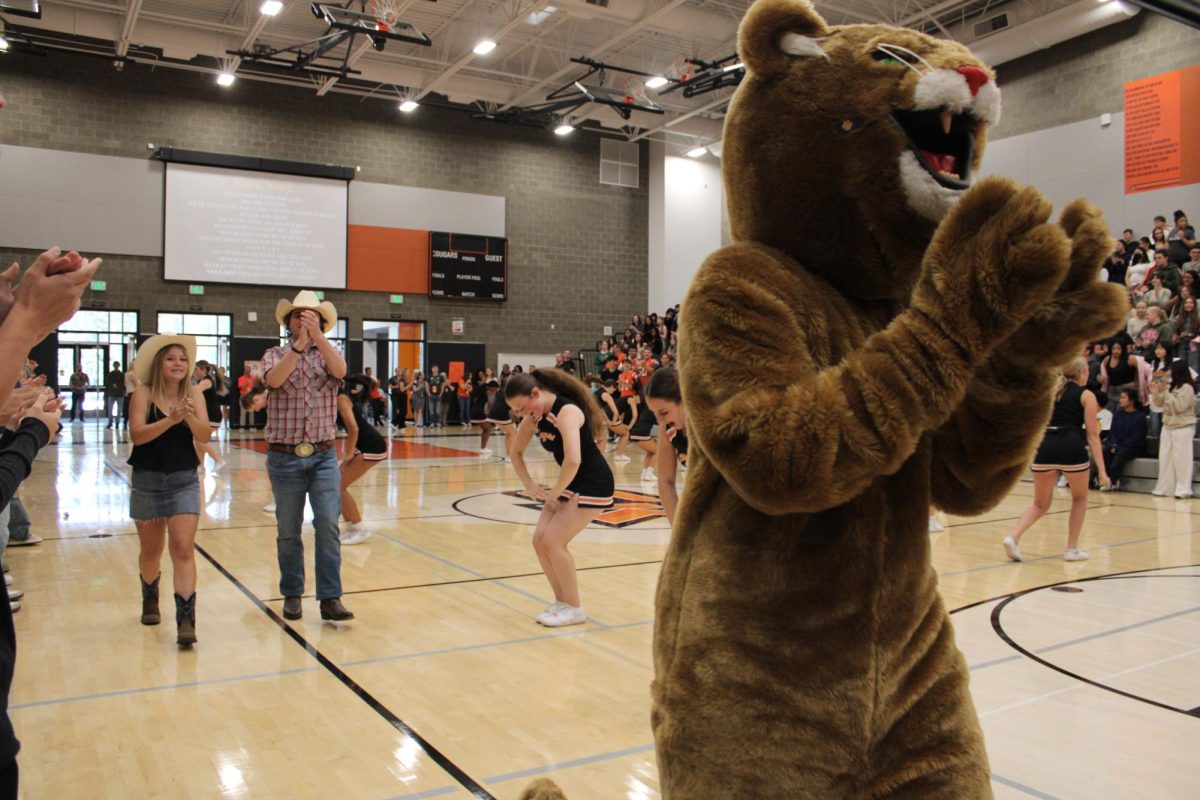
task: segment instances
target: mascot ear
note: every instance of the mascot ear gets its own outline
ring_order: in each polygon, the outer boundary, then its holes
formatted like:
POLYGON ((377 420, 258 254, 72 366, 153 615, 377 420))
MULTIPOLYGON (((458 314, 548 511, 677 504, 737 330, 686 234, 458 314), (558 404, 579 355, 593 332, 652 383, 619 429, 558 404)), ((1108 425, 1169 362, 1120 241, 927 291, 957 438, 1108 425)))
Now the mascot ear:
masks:
POLYGON ((749 72, 759 77, 773 77, 787 70, 796 58, 827 58, 817 39, 828 34, 827 25, 808 0, 759 0, 750 7, 740 26, 738 52, 749 72))

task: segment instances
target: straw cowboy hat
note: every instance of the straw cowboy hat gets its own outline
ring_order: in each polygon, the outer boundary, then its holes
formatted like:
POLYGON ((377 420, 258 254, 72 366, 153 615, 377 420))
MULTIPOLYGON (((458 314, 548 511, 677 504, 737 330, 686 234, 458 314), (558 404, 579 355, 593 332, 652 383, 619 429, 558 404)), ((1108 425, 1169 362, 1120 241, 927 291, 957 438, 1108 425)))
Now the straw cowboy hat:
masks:
POLYGON ((150 383, 152 366, 156 355, 165 348, 172 346, 179 346, 183 348, 187 357, 189 366, 194 366, 196 361, 196 338, 190 335, 160 334, 151 337, 144 342, 138 350, 133 366, 133 370, 137 378, 141 383, 146 385, 150 383))
POLYGON ((307 290, 302 290, 296 296, 293 301, 289 302, 285 299, 280 299, 275 310, 276 318, 280 325, 286 326, 288 316, 294 309, 307 309, 315 311, 324 319, 323 332, 328 333, 334 329, 337 321, 337 314, 334 305, 327 301, 320 301, 314 292, 307 290))

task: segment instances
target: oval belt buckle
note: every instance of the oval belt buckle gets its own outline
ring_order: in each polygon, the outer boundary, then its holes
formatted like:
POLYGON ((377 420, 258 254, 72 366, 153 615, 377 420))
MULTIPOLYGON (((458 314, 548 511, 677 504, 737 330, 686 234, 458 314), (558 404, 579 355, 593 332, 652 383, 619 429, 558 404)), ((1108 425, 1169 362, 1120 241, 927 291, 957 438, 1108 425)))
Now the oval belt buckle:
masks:
POLYGON ((295 446, 294 451, 295 455, 301 457, 306 457, 310 456, 315 452, 315 448, 312 443, 304 442, 295 446))

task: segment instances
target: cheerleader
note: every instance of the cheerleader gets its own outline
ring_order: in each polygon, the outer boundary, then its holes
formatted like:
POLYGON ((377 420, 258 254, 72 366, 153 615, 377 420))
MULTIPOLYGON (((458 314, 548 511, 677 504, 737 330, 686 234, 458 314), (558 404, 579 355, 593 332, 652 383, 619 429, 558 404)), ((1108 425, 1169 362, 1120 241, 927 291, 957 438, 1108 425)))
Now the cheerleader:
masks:
POLYGON ((505 388, 506 400, 513 413, 522 417, 510 452, 514 469, 531 497, 544 502, 533 536, 534 548, 556 600, 536 620, 549 628, 583 623, 588 619, 579 598, 574 559, 567 548, 572 539, 585 527, 613 504, 614 478, 595 440, 604 435, 603 415, 585 386, 577 379, 562 370, 536 369, 529 374, 511 376, 505 388), (523 458, 524 449, 536 431, 543 448, 553 455, 560 468, 555 484, 551 489, 536 484, 530 476, 523 458))
POLYGON ((599 404, 606 418, 607 425, 610 431, 618 437, 614 457, 614 462, 623 463, 630 461, 625 452, 630 435, 630 426, 634 418, 634 408, 625 397, 619 395, 617 381, 610 380, 603 382, 600 393, 596 396, 599 404))
POLYGON ((677 369, 665 367, 654 372, 647 387, 646 404, 659 425, 659 435, 657 451, 657 477, 660 499, 669 522, 673 525, 678 499, 676 484, 677 467, 687 468, 688 442, 686 430, 686 410, 682 402, 677 369))
POLYGON ((1093 393, 1085 388, 1089 373, 1087 362, 1078 356, 1062 368, 1058 390, 1045 435, 1033 461, 1034 502, 1020 517, 1013 533, 1001 542, 1008 557, 1014 561, 1024 561, 1019 545, 1020 537, 1049 510, 1058 472, 1066 476, 1071 495, 1067 545, 1063 558, 1067 561, 1085 561, 1090 555, 1077 547, 1087 510, 1089 472, 1091 459, 1095 460, 1101 487, 1112 487, 1104 463, 1099 436, 1098 403, 1093 393))
POLYGON ((387 459, 388 444, 375 428, 368 423, 363 412, 364 404, 370 402, 370 394, 373 380, 366 375, 356 374, 346 378, 337 400, 339 415, 346 429, 347 435, 341 470, 340 491, 342 514, 348 526, 339 535, 340 543, 346 545, 357 545, 371 537, 375 532, 363 527, 361 512, 356 502, 347 489, 377 463, 387 459))
POLYGON ((492 428, 488 415, 490 395, 495 392, 494 381, 489 380, 484 369, 477 369, 470 394, 470 423, 480 428, 481 434, 479 454, 483 456, 492 455, 492 451, 487 447, 492 428))
MULTIPOLYGON (((492 396, 486 419, 496 430, 504 435, 505 453, 502 457, 506 460, 511 459, 511 454, 515 421, 506 400, 504 392, 500 386, 492 396)), ((507 385, 508 380, 514 374, 521 374, 506 371, 509 365, 505 365, 505 372, 500 373, 502 385, 507 385)))
POLYGON ((641 478, 642 482, 651 482, 656 480, 654 466, 658 445, 652 433, 655 422, 655 415, 649 408, 643 394, 642 384, 638 381, 634 381, 634 394, 630 400, 635 421, 629 430, 629 440, 644 452, 643 467, 641 478))

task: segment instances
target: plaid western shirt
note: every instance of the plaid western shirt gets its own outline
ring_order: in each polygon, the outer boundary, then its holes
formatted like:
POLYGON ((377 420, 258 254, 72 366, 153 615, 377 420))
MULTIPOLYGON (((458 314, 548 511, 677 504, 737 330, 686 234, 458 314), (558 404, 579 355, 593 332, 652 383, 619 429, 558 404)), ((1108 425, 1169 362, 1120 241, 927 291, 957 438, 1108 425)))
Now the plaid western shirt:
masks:
MULTIPOLYGON (((296 445, 304 442, 319 443, 334 439, 338 389, 343 382, 332 376, 320 351, 314 345, 303 355, 298 355, 295 368, 282 385, 270 391, 265 436, 269 443, 296 445)), ((287 355, 290 345, 270 348, 263 357, 264 376, 287 355)))

